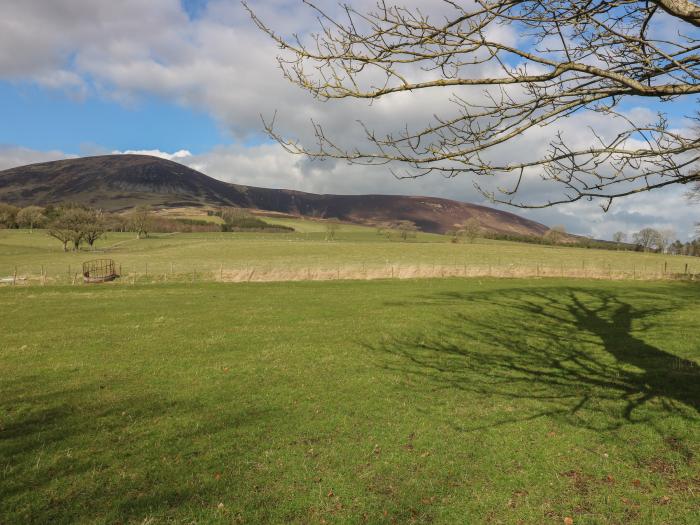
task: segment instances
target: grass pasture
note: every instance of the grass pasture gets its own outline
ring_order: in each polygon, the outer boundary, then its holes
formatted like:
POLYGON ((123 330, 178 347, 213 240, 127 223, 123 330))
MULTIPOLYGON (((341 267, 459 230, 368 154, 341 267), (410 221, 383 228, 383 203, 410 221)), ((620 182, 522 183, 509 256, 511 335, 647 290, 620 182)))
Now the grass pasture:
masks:
POLYGON ((657 279, 671 276, 700 274, 700 258, 529 244, 481 239, 473 243, 451 244, 446 236, 421 234, 407 242, 377 234, 376 229, 343 224, 332 242, 326 241, 325 225, 316 221, 279 218, 265 219, 297 228, 296 233, 221 233, 155 234, 139 241, 130 233, 109 233, 105 239, 98 241, 96 250, 63 253, 60 244, 42 231, 0 230, 0 278, 17 275, 34 284, 39 283, 43 272, 48 283, 72 283, 79 275, 81 263, 91 258, 110 257, 121 267, 122 282, 181 281, 203 280, 246 281, 354 279, 406 277, 480 276, 533 277, 539 276, 644 279, 657 279))
POLYGON ((686 282, 615 282, 551 279, 428 279, 410 280, 219 284, 213 283, 78 287, 0 287, 0 523, 528 523, 579 523, 695 524, 700 510, 700 342, 700 286, 686 282))

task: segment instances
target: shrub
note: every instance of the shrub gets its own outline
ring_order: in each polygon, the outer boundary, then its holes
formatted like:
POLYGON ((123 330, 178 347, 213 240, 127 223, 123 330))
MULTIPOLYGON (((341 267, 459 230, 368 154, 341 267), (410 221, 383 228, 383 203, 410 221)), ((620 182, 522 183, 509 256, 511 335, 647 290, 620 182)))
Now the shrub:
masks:
POLYGON ((0 228, 17 228, 17 215, 20 210, 18 207, 8 204, 0 203, 0 228))

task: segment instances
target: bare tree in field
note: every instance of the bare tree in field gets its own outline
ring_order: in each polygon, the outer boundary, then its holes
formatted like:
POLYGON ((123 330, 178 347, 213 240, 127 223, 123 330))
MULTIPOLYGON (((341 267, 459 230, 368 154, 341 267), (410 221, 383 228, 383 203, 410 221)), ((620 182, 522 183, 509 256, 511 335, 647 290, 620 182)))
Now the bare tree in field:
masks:
POLYGON ((690 108, 700 93, 700 4, 693 0, 536 0, 485 0, 433 3, 425 11, 380 2, 372 12, 360 12, 347 4, 341 17, 332 17, 310 0, 303 0, 319 17, 319 33, 308 38, 280 36, 249 8, 253 21, 281 47, 280 65, 287 79, 323 100, 351 98, 373 101, 400 93, 437 90, 453 102, 453 113, 438 115, 414 129, 397 122, 396 131, 381 135, 364 125, 368 147, 364 149, 343 146, 318 123, 312 123, 317 143, 313 147, 280 135, 273 121, 266 123, 267 132, 290 152, 321 158, 335 158, 363 164, 389 164, 398 177, 417 177, 436 172, 450 178, 462 174, 496 177, 492 188, 475 185, 490 200, 523 207, 540 207, 583 199, 599 199, 606 211, 615 198, 666 186, 700 180, 692 166, 700 157, 700 137, 695 130, 672 129, 663 114, 634 121, 622 109, 627 102, 687 101, 690 108), (548 132, 546 154, 505 161, 501 149, 539 128, 548 132), (591 130, 593 139, 584 143, 560 132, 557 124, 573 114, 603 114, 605 124, 591 130), (525 196, 526 187, 542 179, 558 187, 555 198, 537 186, 540 198, 525 196), (505 38, 504 33, 515 34, 517 38, 505 38))
POLYGON ((627 235, 625 232, 619 231, 614 233, 612 239, 614 243, 620 244, 626 241, 627 235))
POLYGON ((481 233, 481 226, 478 218, 472 217, 465 222, 457 232, 459 235, 464 236, 472 244, 481 233))
POLYGON ((17 221, 20 226, 27 227, 29 228, 31 233, 35 227, 41 226, 46 221, 46 217, 44 214, 44 209, 38 206, 28 206, 21 209, 17 214, 17 221))
POLYGON ((90 221, 85 224, 83 229, 84 239, 87 242, 91 249, 94 249, 94 243, 106 233, 108 224, 104 214, 101 210, 89 210, 90 216, 90 221))
POLYGON ((633 239, 636 244, 642 247, 645 252, 657 248, 662 248, 663 241, 660 233, 655 229, 647 227, 634 234, 633 235, 633 239))
POLYGON ((49 225, 47 232, 49 236, 53 237, 58 240, 62 243, 64 252, 68 251, 67 246, 71 240, 73 236, 73 231, 61 221, 57 218, 52 221, 49 225))
POLYGON ((617 244, 617 248, 620 249, 621 245, 626 241, 627 235, 625 232, 619 231, 614 233, 612 237, 612 241, 617 244))
POLYGON ((413 221, 407 220, 400 220, 395 223, 397 231, 399 232, 399 236, 403 241, 407 241, 409 237, 414 238, 418 229, 417 225, 413 221))
POLYGON ((49 223, 47 232, 51 236, 63 243, 63 250, 67 252, 67 247, 68 243, 72 243, 74 251, 80 250, 80 245, 85 238, 86 232, 90 227, 94 219, 94 210, 92 210, 78 206, 69 206, 60 209, 56 217, 49 223))
POLYGON ((148 233, 151 225, 151 210, 149 206, 139 206, 129 214, 128 218, 129 228, 137 234, 137 239, 141 239, 143 237, 148 237, 148 233))

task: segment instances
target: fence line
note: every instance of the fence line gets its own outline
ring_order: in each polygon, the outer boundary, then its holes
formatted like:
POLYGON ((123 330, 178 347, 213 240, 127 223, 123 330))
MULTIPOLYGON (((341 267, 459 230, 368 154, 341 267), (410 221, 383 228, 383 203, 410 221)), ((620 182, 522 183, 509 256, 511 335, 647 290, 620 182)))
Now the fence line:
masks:
MULTIPOLYGON (((668 271, 668 265, 664 264, 652 267, 634 265, 626 269, 613 268, 611 264, 600 266, 594 266, 584 261, 578 266, 567 266, 562 263, 553 265, 539 263, 528 265, 511 264, 507 265, 454 263, 450 265, 440 264, 411 264, 389 263, 381 265, 370 265, 366 264, 325 266, 304 266, 296 268, 271 267, 251 265, 229 269, 223 264, 216 265, 216 269, 191 266, 186 269, 182 263, 178 272, 174 272, 176 265, 169 263, 169 269, 160 272, 147 264, 139 271, 120 265, 120 278, 113 283, 122 284, 183 282, 222 282, 226 283, 253 282, 318 281, 343 280, 410 279, 462 277, 467 278, 486 277, 503 278, 580 278, 608 280, 700 280, 700 274, 690 270, 686 264, 683 272, 668 271)), ((47 267, 42 265, 37 273, 19 273, 16 267, 9 277, 0 278, 0 285, 10 286, 83 285, 82 275, 69 265, 67 272, 57 272, 49 277, 47 267)))

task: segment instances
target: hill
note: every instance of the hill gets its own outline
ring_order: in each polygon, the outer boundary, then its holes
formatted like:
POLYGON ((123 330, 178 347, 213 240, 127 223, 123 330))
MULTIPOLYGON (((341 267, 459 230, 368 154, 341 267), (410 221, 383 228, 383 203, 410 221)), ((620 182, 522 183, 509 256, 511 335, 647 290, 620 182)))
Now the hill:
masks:
POLYGON ((540 235, 547 230, 546 226, 510 213, 482 206, 440 198, 390 195, 323 195, 283 189, 272 189, 226 183, 175 162, 155 157, 140 155, 107 155, 34 164, 0 171, 0 201, 21 206, 54 204, 67 201, 78 202, 113 211, 123 210, 144 204, 160 207, 199 206, 231 206, 320 218, 330 218, 370 225, 410 221, 424 232, 443 233, 473 217, 478 219, 483 228, 493 233, 528 235, 540 235))

